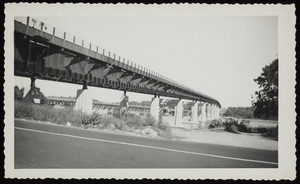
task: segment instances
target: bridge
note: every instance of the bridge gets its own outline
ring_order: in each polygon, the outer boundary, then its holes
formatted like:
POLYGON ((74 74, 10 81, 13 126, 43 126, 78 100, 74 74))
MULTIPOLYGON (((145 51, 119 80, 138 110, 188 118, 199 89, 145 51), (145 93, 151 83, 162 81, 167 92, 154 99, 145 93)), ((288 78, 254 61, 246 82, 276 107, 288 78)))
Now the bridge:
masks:
POLYGON ((175 109, 175 116, 179 127, 182 118, 183 106, 183 100, 188 100, 192 101, 192 116, 194 122, 202 122, 208 119, 218 118, 221 105, 217 100, 211 97, 178 83, 173 80, 168 78, 163 75, 125 59, 92 43, 88 43, 81 39, 45 23, 30 17, 15 17, 14 28, 14 75, 18 76, 31 78, 31 89, 36 89, 35 82, 36 79, 48 80, 82 85, 84 87, 77 91, 76 100, 74 108, 80 110, 91 113, 93 106, 92 98, 89 94, 88 86, 113 89, 124 91, 124 98, 120 101, 120 106, 127 108, 129 99, 125 92, 132 92, 153 95, 150 111, 153 116, 158 120, 160 108, 160 96, 178 99, 175 109))

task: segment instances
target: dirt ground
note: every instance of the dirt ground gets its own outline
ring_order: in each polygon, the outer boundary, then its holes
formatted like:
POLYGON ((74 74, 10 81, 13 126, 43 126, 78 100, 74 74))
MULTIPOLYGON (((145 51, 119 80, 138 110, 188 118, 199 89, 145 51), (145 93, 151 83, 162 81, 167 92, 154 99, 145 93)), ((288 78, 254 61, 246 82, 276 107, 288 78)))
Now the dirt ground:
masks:
POLYGON ((250 134, 244 133, 240 134, 236 134, 223 131, 223 129, 216 129, 212 130, 210 129, 192 130, 188 130, 180 128, 172 128, 172 134, 177 137, 176 139, 183 141, 189 141, 194 142, 214 144, 242 147, 259 149, 272 150, 278 150, 278 142, 279 141, 270 139, 271 138, 264 137, 258 134, 250 134))
MULTIPOLYGON (((214 129, 207 129, 207 123, 204 129, 200 129, 194 130, 188 129, 181 127, 177 127, 174 123, 175 121, 173 116, 166 116, 162 118, 166 122, 172 127, 172 133, 178 140, 195 142, 204 143, 224 145, 252 148, 258 149, 273 150, 278 150, 278 141, 270 138, 264 137, 259 134, 249 133, 245 133, 237 134, 223 131, 224 128, 214 129)), ((276 123, 272 122, 255 120, 251 120, 250 125, 254 127, 260 126, 269 127, 273 127, 277 125, 276 123)), ((185 117, 183 118, 187 123, 189 118, 185 117)))

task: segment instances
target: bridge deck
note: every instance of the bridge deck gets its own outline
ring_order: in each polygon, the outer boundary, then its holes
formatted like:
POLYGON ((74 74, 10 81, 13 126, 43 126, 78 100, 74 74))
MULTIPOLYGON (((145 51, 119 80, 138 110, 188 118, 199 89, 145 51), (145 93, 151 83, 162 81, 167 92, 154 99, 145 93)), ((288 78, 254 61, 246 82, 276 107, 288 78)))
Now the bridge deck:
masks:
POLYGON ((61 82, 66 82, 113 89, 123 90, 140 93, 184 99, 194 100, 212 103, 221 106, 217 100, 204 94, 197 92, 159 74, 149 70, 144 67, 129 62, 124 59, 102 49, 101 48, 99 53, 99 47, 92 46, 92 44, 86 45, 83 40, 79 44, 75 36, 71 37, 65 32, 58 34, 57 29, 29 17, 19 17, 15 22, 15 76, 32 77, 48 80, 53 80, 61 82))

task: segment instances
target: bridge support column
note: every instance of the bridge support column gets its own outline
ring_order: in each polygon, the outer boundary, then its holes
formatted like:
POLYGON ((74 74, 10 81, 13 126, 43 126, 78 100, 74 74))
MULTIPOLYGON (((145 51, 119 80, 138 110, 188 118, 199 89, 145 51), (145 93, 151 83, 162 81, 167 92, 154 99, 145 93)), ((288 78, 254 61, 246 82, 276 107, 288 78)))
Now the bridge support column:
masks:
POLYGON ((214 118, 217 119, 218 119, 218 113, 217 115, 218 106, 216 104, 214 107, 214 118))
POLYGON ((36 78, 32 77, 31 76, 31 81, 30 88, 24 89, 24 93, 25 95, 23 99, 23 101, 28 103, 43 104, 45 99, 44 95, 43 94, 40 90, 40 88, 37 88, 35 84, 35 82, 36 78))
POLYGON ((207 106, 207 120, 211 120, 211 104, 208 103, 207 106))
POLYGON ((120 104, 119 108, 120 106, 120 115, 122 115, 126 112, 128 111, 129 105, 129 98, 126 94, 126 92, 124 92, 124 95, 121 100, 120 104))
POLYGON ((198 122, 198 110, 199 102, 198 101, 196 102, 195 103, 192 108, 192 122, 196 122, 194 123, 198 122))
POLYGON ((198 120, 200 123, 201 119, 201 112, 202 114, 201 110, 202 112, 201 108, 202 110, 202 105, 204 105, 200 102, 199 101, 198 108, 198 120))
POLYGON ((213 104, 210 104, 210 120, 213 120, 214 119, 213 108, 213 104))
POLYGON ((217 107, 214 103, 214 114, 213 112, 214 116, 214 119, 217 119, 217 107))
POLYGON ((214 118, 217 119, 218 119, 217 112, 218 106, 216 105, 214 105, 214 118))
POLYGON ((205 123, 207 119, 206 118, 206 107, 207 105, 204 101, 201 106, 201 110, 200 121, 200 126, 201 128, 205 128, 205 123))
POLYGON ((93 100, 91 92, 87 89, 79 89, 78 91, 77 89, 76 101, 75 103, 74 110, 78 110, 83 112, 86 113, 91 114, 93 110, 92 108, 93 106, 93 100))
POLYGON ((160 98, 158 97, 153 97, 151 102, 150 113, 155 119, 157 123, 159 119, 160 107, 159 102, 160 98))
POLYGON ((216 117, 218 120, 220 112, 220 109, 217 105, 216 108, 216 117))
POLYGON ((180 99, 175 108, 175 126, 182 126, 183 112, 183 101, 184 100, 180 99))
POLYGON ((210 107, 210 118, 211 120, 215 119, 214 110, 214 104, 211 104, 210 107))
POLYGON ((208 119, 205 117, 207 117, 206 112, 206 107, 207 105, 204 101, 201 107, 201 121, 204 122, 208 119))

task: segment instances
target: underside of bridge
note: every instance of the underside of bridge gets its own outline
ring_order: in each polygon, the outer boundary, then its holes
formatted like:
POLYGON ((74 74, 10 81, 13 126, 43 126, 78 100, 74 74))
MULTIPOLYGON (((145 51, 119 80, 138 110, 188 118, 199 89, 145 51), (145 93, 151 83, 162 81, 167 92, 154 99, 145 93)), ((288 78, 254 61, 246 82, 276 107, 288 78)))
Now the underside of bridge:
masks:
POLYGON ((217 112, 221 105, 216 99, 195 91, 179 84, 155 72, 116 56, 116 55, 94 46, 92 44, 86 45, 83 40, 80 45, 75 35, 70 41, 66 32, 60 36, 56 34, 56 28, 47 26, 43 23, 29 17, 22 17, 15 21, 14 38, 14 76, 29 77, 33 80, 38 79, 49 80, 83 85, 83 88, 77 92, 77 100, 75 106, 76 109, 87 111, 92 111, 93 102, 91 97, 88 93, 88 86, 106 88, 124 91, 126 97, 126 91, 154 95, 151 106, 151 114, 158 119, 159 108, 160 109, 159 97, 162 96, 180 99, 178 104, 176 104, 176 114, 179 118, 182 110, 180 100, 183 99, 194 101, 193 111, 195 115, 193 117, 193 121, 211 119, 217 116, 217 112), (207 117, 198 116, 199 112, 199 105, 201 105, 201 114, 207 114, 207 117))

